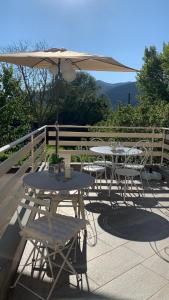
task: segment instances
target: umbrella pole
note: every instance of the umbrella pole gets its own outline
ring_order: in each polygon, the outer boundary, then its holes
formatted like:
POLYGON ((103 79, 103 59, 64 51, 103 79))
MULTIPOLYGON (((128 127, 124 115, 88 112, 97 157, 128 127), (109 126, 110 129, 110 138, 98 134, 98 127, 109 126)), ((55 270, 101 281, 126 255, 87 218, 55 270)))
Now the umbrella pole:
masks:
POLYGON ((56 133, 55 142, 55 152, 57 156, 58 154, 59 150, 58 152, 59 148, 59 130, 58 115, 58 109, 57 111, 57 118, 55 122, 55 129, 56 133))
POLYGON ((57 95, 56 99, 57 103, 57 112, 55 126, 56 134, 55 147, 55 151, 56 155, 58 155, 59 149, 59 100, 60 88, 61 72, 61 60, 59 57, 58 62, 58 74, 56 76, 55 81, 59 83, 57 87, 58 91, 57 89, 57 95))

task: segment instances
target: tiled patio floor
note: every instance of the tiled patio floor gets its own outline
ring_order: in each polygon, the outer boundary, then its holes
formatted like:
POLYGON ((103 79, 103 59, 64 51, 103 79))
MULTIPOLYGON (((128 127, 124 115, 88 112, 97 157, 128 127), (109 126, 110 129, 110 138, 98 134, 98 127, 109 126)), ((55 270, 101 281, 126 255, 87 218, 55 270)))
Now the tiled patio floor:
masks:
MULTIPOLYGON (((84 299, 127 300, 150 299, 152 300, 163 299, 169 300, 169 188, 165 181, 151 183, 151 188, 146 188, 145 195, 138 196, 129 194, 127 205, 123 203, 115 184, 111 194, 111 203, 105 186, 103 181, 103 192, 99 193, 90 193, 90 202, 85 200, 87 215, 92 225, 87 227, 89 232, 88 237, 92 236, 87 242, 87 274, 90 290, 89 291, 85 275, 83 275, 83 287, 80 291, 70 285, 65 286, 54 291, 52 299, 84 299), (97 242, 95 246, 92 246, 96 238, 93 234, 94 228, 94 221, 97 233, 97 242)), ((38 299, 20 287, 18 285, 9 295, 8 300, 30 300, 38 299)), ((42 295, 46 289, 48 282, 43 284, 36 279, 32 279, 32 284, 39 285, 42 295)), ((60 213, 68 214, 72 214, 72 209, 69 207, 60 207, 60 213)), ((71 283, 75 283, 74 276, 70 276, 71 283)), ((26 273, 25 277, 27 281, 31 275, 26 273)), ((28 246, 24 254, 26 255, 28 251, 28 246)))

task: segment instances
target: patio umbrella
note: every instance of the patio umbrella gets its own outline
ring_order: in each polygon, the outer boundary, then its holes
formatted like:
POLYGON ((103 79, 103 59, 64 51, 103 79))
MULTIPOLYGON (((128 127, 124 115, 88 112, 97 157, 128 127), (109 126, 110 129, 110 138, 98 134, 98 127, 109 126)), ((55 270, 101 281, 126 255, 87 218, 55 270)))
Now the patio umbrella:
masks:
POLYGON ((22 52, 2 54, 0 56, 0 61, 18 65, 27 66, 33 68, 33 67, 40 68, 46 68, 50 69, 57 65, 58 69, 63 67, 65 73, 66 71, 65 65, 71 65, 73 70, 104 71, 130 72, 134 72, 139 71, 124 65, 110 57, 108 57, 78 52, 71 51, 63 48, 59 49, 60 48, 53 48, 46 50, 42 51, 22 52))
MULTIPOLYGON (((42 51, 22 52, 2 54, 0 56, 0 61, 3 62, 34 68, 46 68, 50 70, 54 75, 57 80, 64 80, 69 82, 73 81, 76 77, 76 71, 80 70, 93 71, 102 71, 125 72, 137 72, 138 70, 129 67, 122 64, 114 59, 110 57, 101 56, 97 55, 72 51, 62 48, 53 48, 42 51)), ((56 122, 58 124, 58 117, 56 122)), ((59 102, 59 96, 58 98, 58 104, 59 102)))

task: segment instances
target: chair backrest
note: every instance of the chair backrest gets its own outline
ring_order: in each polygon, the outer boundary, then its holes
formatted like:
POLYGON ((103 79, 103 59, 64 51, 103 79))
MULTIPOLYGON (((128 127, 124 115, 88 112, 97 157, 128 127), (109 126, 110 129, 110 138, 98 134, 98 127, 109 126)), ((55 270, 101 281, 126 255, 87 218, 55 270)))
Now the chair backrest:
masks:
POLYGON ((148 141, 144 140, 142 140, 138 142, 128 151, 130 152, 126 154, 125 163, 125 165, 129 164, 134 166, 134 165, 145 167, 146 164, 148 160, 149 156, 150 145, 148 141), (134 152, 135 149, 141 150, 141 153, 137 154, 130 155, 130 153, 134 152))
MULTIPOLYGON (((82 139, 81 142, 81 144, 78 149, 83 152, 85 153, 83 155, 83 153, 78 157, 80 157, 81 167, 81 172, 85 164, 95 164, 95 162, 96 160, 98 165, 98 161, 102 161, 104 160, 104 156, 100 154, 95 154, 94 156, 94 153, 90 151, 90 148, 92 146, 92 143, 91 144, 91 146, 87 145, 87 140, 82 139)), ((90 142, 94 142, 98 142, 98 147, 99 145, 99 141, 102 146, 103 144, 103 140, 99 138, 93 138, 89 140, 91 141, 90 142)))
POLYGON ((106 143, 103 139, 99 138, 91 138, 90 141, 94 143, 94 146, 105 146, 106 144, 106 143))

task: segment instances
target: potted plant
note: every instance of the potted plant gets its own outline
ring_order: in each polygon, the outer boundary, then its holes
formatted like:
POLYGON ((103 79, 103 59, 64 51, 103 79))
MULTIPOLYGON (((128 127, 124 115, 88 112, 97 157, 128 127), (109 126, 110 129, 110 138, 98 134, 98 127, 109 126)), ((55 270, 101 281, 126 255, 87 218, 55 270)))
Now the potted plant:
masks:
POLYGON ((49 164, 49 171, 51 172, 60 173, 58 172, 63 172, 64 170, 64 159, 63 157, 59 157, 57 154, 53 153, 49 158, 48 162, 49 164))

